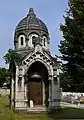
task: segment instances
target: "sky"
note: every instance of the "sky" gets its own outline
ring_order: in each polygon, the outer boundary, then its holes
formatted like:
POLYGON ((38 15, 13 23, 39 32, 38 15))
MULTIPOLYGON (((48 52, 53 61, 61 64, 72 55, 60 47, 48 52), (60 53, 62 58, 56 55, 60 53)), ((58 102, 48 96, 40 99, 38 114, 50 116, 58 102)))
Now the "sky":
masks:
POLYGON ((60 44, 60 40, 62 40, 62 32, 60 30, 60 24, 65 22, 64 21, 63 15, 65 15, 65 10, 67 9, 68 5, 68 0, 1 0, 0 3, 0 67, 7 67, 6 63, 5 65, 5 59, 4 61, 3 56, 7 53, 8 49, 12 48, 13 50, 14 46, 14 33, 16 26, 22 18, 24 18, 28 13, 29 8, 33 8, 37 17, 41 19, 46 25, 48 29, 50 37, 50 50, 53 56, 56 54, 57 55, 59 55, 60 54, 58 50, 58 45, 60 44))

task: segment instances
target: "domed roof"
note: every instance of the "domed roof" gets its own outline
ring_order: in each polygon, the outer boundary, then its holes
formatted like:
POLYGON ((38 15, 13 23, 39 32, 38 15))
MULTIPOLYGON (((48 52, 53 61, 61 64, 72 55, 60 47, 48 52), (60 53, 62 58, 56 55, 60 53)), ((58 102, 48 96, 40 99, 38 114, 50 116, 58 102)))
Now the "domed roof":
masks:
POLYGON ((43 21, 36 17, 35 13, 34 12, 33 8, 30 8, 29 11, 28 15, 26 17, 21 20, 17 26, 15 31, 17 31, 27 29, 35 29, 42 30, 46 32, 48 32, 48 30, 46 26, 43 21))

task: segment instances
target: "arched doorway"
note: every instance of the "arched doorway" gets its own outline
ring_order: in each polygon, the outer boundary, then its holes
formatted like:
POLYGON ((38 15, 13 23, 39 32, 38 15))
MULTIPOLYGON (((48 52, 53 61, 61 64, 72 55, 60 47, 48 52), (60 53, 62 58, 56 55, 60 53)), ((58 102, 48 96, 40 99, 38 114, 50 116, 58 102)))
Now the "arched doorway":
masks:
POLYGON ((27 92, 28 100, 28 106, 30 102, 31 99, 33 102, 35 107, 36 106, 41 105, 42 107, 45 103, 45 106, 48 106, 49 90, 49 86, 48 75, 48 71, 44 64, 38 61, 34 62, 29 68, 28 71, 27 75, 28 73, 28 86, 27 84, 28 88, 28 94, 27 92))

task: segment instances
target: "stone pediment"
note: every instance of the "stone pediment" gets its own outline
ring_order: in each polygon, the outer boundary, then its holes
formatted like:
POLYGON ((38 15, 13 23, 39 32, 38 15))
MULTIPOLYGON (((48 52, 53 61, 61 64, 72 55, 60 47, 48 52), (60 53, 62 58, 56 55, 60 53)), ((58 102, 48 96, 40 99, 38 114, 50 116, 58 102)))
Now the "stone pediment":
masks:
POLYGON ((35 47, 35 49, 27 55, 26 55, 22 61, 23 66, 24 65, 28 65, 31 61, 39 59, 45 62, 45 63, 49 63, 49 65, 52 65, 53 64, 53 60, 51 55, 47 54, 47 52, 45 52, 40 44, 37 44, 35 47))

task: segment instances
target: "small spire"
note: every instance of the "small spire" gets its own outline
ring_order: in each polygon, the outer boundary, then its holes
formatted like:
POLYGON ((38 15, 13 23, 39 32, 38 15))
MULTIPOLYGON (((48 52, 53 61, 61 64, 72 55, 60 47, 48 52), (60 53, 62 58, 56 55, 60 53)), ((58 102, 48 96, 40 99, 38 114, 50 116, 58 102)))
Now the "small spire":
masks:
POLYGON ((34 10, 35 9, 31 8, 30 7, 28 15, 31 16, 36 16, 34 12, 34 10))
POLYGON ((32 8, 29 9, 29 14, 34 14, 34 9, 32 8))

